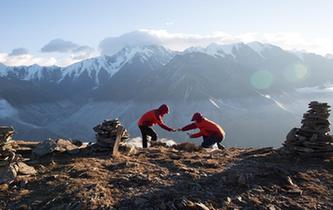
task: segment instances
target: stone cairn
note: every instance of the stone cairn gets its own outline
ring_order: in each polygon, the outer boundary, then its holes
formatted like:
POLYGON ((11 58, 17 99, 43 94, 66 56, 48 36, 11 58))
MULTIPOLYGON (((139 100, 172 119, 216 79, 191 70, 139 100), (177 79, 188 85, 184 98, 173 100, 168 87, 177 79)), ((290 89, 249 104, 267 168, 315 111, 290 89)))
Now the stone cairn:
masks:
POLYGON ((107 150, 111 150, 116 146, 117 148, 120 142, 129 138, 129 135, 127 131, 122 125, 118 118, 114 119, 110 119, 104 120, 104 121, 93 128, 96 133, 96 144, 100 150, 101 149, 103 148, 107 150))
POLYGON ((15 178, 17 174, 17 168, 15 168, 15 164, 16 160, 15 150, 12 149, 10 142, 14 133, 14 129, 13 127, 5 126, 0 126, 0 184, 12 182, 15 178))
POLYGON ((330 106, 326 103, 320 103, 316 101, 309 102, 309 109, 303 116, 302 124, 301 128, 294 128, 287 134, 287 139, 284 143, 284 150, 290 153, 306 156, 321 157, 326 157, 333 156, 333 136, 329 135, 330 127, 329 129, 330 123, 328 119, 330 115, 330 106))
POLYGON ((14 158, 15 156, 15 154, 12 149, 10 145, 9 146, 9 141, 11 140, 14 133, 14 128, 9 126, 0 126, 0 166, 8 165, 14 158))

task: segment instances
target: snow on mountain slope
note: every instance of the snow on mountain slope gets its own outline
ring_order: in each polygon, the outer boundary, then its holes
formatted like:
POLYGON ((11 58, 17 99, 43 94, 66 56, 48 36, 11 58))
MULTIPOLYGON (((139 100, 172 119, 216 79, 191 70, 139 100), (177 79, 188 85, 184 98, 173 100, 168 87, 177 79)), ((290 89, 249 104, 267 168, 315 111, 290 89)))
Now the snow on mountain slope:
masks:
POLYGON ((138 56, 142 63, 150 59, 154 59, 154 61, 163 65, 170 61, 174 55, 172 51, 165 48, 161 46, 138 46, 136 47, 128 47, 124 48, 117 53, 112 56, 101 56, 84 60, 82 61, 63 68, 52 66, 54 67, 44 67, 37 65, 26 66, 12 67, 8 67, 0 63, 0 77, 5 77, 9 76, 17 78, 21 80, 39 80, 43 79, 44 74, 49 74, 56 69, 60 69, 61 75, 57 78, 57 82, 60 82, 66 78, 77 79, 84 73, 87 72, 89 77, 92 79, 94 79, 96 84, 99 84, 99 72, 105 70, 110 78, 126 64, 132 62, 133 58, 138 56))
POLYGON ((42 76, 42 68, 44 68, 38 65, 34 64, 34 65, 27 67, 26 72, 25 70, 25 75, 23 79, 24 80, 29 80, 36 79, 40 80, 42 76))
POLYGON ((260 43, 261 42, 249 42, 251 43, 247 43, 247 47, 248 46, 258 54, 262 57, 265 57, 263 53, 265 50, 269 50, 270 48, 274 47, 273 45, 260 43))
POLYGON ((47 66, 49 67, 40 66, 36 64, 29 66, 13 66, 15 67, 7 66, 0 66, 0 78, 3 77, 10 77, 8 78, 23 80, 27 81, 38 80, 36 81, 43 80, 51 80, 58 79, 53 77, 55 73, 61 69, 62 68, 55 66, 47 66))
POLYGON ((113 56, 102 56, 85 60, 78 63, 73 64, 63 69, 63 74, 61 80, 67 76, 71 77, 75 79, 79 77, 84 71, 88 72, 89 77, 94 78, 97 85, 99 83, 97 74, 98 75, 101 70, 105 70, 108 73, 109 79, 127 63, 130 63, 135 56, 139 56, 142 63, 153 57, 157 59, 160 63, 164 65, 166 63, 172 58, 173 54, 170 50, 168 50, 161 46, 146 46, 144 47, 128 47, 124 48, 113 56))
POLYGON ((216 57, 221 57, 232 56, 234 59, 236 56, 236 54, 239 49, 243 47, 247 47, 249 48, 259 55, 264 58, 265 57, 264 52, 274 47, 276 47, 275 46, 258 42, 251 42, 244 44, 246 43, 238 42, 240 43, 225 44, 221 44, 213 43, 204 48, 205 47, 192 47, 187 49, 182 53, 188 53, 199 52, 207 54, 216 57))
POLYGON ((233 44, 221 45, 214 43, 212 43, 205 48, 203 47, 192 47, 187 49, 182 53, 184 54, 189 53, 198 52, 210 55, 216 57, 224 57, 228 55, 230 55, 233 57, 235 57, 234 53, 233 55, 233 51, 234 47, 235 49, 237 48, 237 44, 233 44))

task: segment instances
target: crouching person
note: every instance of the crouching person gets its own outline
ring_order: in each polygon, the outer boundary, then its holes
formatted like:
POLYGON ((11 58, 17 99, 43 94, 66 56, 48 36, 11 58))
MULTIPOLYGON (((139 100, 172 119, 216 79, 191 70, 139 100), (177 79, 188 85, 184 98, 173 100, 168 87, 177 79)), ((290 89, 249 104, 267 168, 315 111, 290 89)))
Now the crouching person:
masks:
POLYGON ((165 130, 173 132, 177 130, 171 128, 164 124, 163 120, 163 116, 169 113, 169 107, 165 104, 163 104, 157 109, 152 110, 147 112, 139 119, 138 124, 140 130, 142 135, 142 144, 143 148, 147 148, 148 144, 148 136, 150 136, 152 141, 156 141, 158 137, 156 133, 153 129, 152 126, 154 125, 158 125, 165 130))
POLYGON ((220 143, 224 140, 225 134, 225 133, 222 127, 216 123, 206 118, 201 114, 199 113, 195 113, 192 118, 192 122, 193 120, 194 122, 178 130, 182 131, 186 131, 194 129, 198 129, 201 130, 197 133, 193 134, 189 134, 190 138, 197 138, 202 136, 203 137, 203 141, 201 145, 201 146, 205 148, 209 148, 213 146, 216 142, 219 149, 224 149, 225 147, 220 143))

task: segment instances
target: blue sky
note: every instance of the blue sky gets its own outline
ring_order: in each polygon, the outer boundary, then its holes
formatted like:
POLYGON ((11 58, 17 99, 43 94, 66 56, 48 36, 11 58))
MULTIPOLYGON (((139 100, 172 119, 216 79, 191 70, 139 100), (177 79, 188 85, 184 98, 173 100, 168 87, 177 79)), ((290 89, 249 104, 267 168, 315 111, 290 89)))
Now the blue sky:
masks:
POLYGON ((7 54, 11 53, 13 49, 20 48, 27 49, 32 56, 64 58, 65 54, 51 53, 41 53, 41 48, 54 39, 61 39, 72 42, 78 45, 90 46, 97 55, 99 43, 105 38, 117 36, 140 29, 148 29, 154 31, 162 30, 166 33, 173 34, 208 36, 222 32, 241 40, 247 40, 258 39, 258 41, 272 42, 287 48, 312 51, 323 54, 328 53, 333 53, 333 31, 332 27, 333 13, 333 1, 327 0, 275 0, 235 0, 231 1, 219 0, 171 0, 165 1, 159 0, 58 0, 54 1, 48 0, 1 0, 0 5, 0 51, 2 58, 7 54))

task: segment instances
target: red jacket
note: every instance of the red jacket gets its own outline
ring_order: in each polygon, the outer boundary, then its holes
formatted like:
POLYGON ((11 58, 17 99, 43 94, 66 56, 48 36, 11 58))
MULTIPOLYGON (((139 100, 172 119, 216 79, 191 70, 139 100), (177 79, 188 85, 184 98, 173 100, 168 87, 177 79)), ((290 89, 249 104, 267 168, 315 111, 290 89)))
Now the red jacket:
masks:
POLYGON ((216 135, 221 138, 223 139, 225 135, 223 128, 216 123, 212 121, 205 118, 203 118, 203 119, 194 123, 188 125, 182 128, 181 130, 184 131, 195 129, 199 128, 197 129, 201 130, 197 133, 191 135, 190 137, 193 138, 197 138, 203 136, 207 136, 216 135))
POLYGON ((158 109, 156 110, 152 110, 147 112, 139 119, 138 124, 140 126, 149 126, 149 127, 154 125, 158 125, 164 129, 170 131, 174 130, 173 129, 164 124, 162 117, 162 116, 158 110, 158 109))

